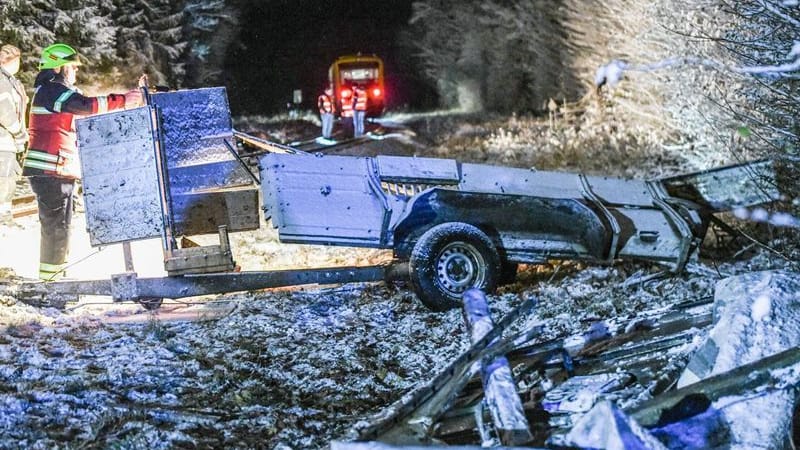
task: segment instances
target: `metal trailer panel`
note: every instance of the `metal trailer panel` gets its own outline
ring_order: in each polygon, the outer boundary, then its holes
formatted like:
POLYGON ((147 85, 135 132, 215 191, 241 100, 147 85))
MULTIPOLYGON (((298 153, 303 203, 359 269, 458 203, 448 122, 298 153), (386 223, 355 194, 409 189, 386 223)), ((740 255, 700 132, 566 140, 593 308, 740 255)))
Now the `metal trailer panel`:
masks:
POLYGON ((266 162, 264 157, 259 160, 260 179, 261 205, 265 221, 271 221, 274 228, 280 228, 283 224, 281 220, 281 215, 276 213, 280 210, 276 207, 277 201, 277 184, 272 179, 277 176, 277 168, 272 168, 265 166, 266 162))
POLYGON ((685 238, 676 227, 673 227, 665 213, 659 209, 653 209, 626 207, 619 207, 611 210, 614 215, 622 226, 622 235, 620 241, 621 248, 616 255, 621 258, 630 258, 669 262, 675 264, 679 263, 685 251, 683 247, 685 238))
POLYGON ((171 214, 175 235, 216 233, 219 225, 227 225, 230 232, 256 229, 261 225, 257 209, 258 188, 242 189, 241 186, 252 186, 252 180, 246 171, 231 153, 225 142, 233 142, 233 129, 225 88, 217 87, 152 94, 149 101, 158 108, 160 120, 159 129, 162 148, 166 160, 171 214))
POLYGON ((378 155, 375 159, 379 177, 381 181, 393 183, 449 184, 457 184, 460 180, 457 161, 450 159, 407 157, 378 155))
POLYGON ((271 180, 262 184, 262 198, 265 210, 272 218, 273 224, 278 230, 281 241, 299 243, 348 244, 380 247, 388 219, 388 205, 377 181, 372 178, 371 160, 367 158, 343 156, 312 156, 268 154, 261 157, 260 162, 262 180, 271 180))
POLYGON ((166 156, 168 168, 234 159, 224 144, 225 138, 233 143, 233 128, 225 88, 217 87, 151 94, 150 103, 159 108, 161 121, 159 125, 164 152, 166 156))
POLYGON ((777 187, 776 175, 773 160, 762 160, 753 162, 712 169, 694 173, 665 178, 659 180, 671 196, 692 201, 714 212, 726 211, 740 207, 746 207, 766 203, 781 199, 781 194, 777 187))
POLYGON ((586 179, 593 194, 598 197, 601 201, 608 205, 622 205, 646 207, 654 207, 653 198, 648 189, 646 181, 636 180, 630 180, 608 177, 595 177, 587 176, 586 179))
POLYGON ((393 231, 393 242, 399 242, 414 234, 415 230, 426 229, 438 224, 448 222, 465 222, 476 226, 499 240, 505 253, 511 261, 530 263, 554 258, 601 259, 606 257, 609 249, 610 235, 602 218, 582 199, 564 199, 514 195, 477 193, 438 188, 423 193, 410 200, 398 225, 393 231))
POLYGON ((83 187, 87 226, 91 245, 96 246, 141 239, 160 237, 164 227, 161 208, 153 134, 152 111, 150 106, 78 119, 76 125, 83 180, 83 187))
POLYGON ((578 199, 583 198, 580 188, 581 184, 578 175, 574 174, 543 171, 476 164, 461 163, 462 177, 458 190, 480 193, 491 193, 532 196, 548 198, 569 198, 578 199))
POLYGON ((252 179, 243 168, 239 162, 235 160, 221 161, 198 165, 173 167, 170 171, 171 193, 226 189, 253 185, 252 179))
POLYGON ((193 192, 173 194, 172 199, 174 210, 174 231, 176 235, 196 235, 217 233, 219 225, 223 224, 227 225, 227 231, 233 232, 257 229, 259 224, 258 201, 258 191, 254 189, 243 189, 241 190, 227 190, 215 192, 193 192))

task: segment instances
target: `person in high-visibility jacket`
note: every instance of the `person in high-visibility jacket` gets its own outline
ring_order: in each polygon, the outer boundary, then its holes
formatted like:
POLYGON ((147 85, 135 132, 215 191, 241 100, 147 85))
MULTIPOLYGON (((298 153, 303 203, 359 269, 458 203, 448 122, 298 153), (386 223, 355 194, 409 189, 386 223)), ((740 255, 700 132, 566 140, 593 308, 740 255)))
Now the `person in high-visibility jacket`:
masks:
POLYGON ((341 107, 340 115, 342 119, 342 125, 345 129, 345 134, 352 134, 353 100, 352 89, 345 87, 340 91, 340 109, 341 107))
POLYGON ((29 177, 31 187, 36 195, 41 229, 39 277, 44 280, 56 280, 64 276, 68 251, 73 205, 73 195, 76 181, 81 175, 77 149, 75 117, 91 115, 142 105, 142 90, 133 89, 125 93, 91 97, 85 96, 74 86, 80 61, 76 50, 62 42, 43 48, 39 65, 40 71, 35 80, 28 129, 30 137, 29 149, 23 164, 23 175, 29 177))
POLYGON ((14 77, 19 70, 21 53, 19 49, 12 45, 7 44, 0 47, 0 223, 12 223, 11 206, 17 180, 22 173, 21 162, 24 157, 28 136, 25 125, 25 117, 28 98, 21 82, 14 77))
POLYGON ((364 133, 364 123, 368 104, 367 92, 362 86, 354 86, 353 93, 353 109, 354 111, 353 115, 354 137, 361 137, 364 133))
POLYGON ((318 98, 318 105, 322 126, 322 137, 326 139, 330 139, 332 134, 333 124, 335 109, 333 98, 333 91, 331 87, 327 87, 324 91, 318 98))

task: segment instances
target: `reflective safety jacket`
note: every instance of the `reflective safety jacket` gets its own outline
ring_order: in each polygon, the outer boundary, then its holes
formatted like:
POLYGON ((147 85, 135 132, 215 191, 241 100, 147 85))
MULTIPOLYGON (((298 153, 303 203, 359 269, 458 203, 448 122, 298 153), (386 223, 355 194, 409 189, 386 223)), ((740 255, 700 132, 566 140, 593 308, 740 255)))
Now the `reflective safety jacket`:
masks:
POLYGON ((318 106, 320 114, 330 114, 334 113, 334 105, 329 95, 322 93, 318 98, 318 106))
POLYGON ((354 101, 354 109, 358 111, 367 111, 367 92, 363 88, 357 87, 353 89, 354 101))
POLYGON ((47 175, 74 179, 80 177, 80 166, 78 157, 75 124, 75 116, 86 116, 124 108, 126 97, 122 94, 110 94, 106 96, 88 97, 81 94, 74 86, 68 85, 63 76, 49 69, 40 71, 35 82, 29 121, 30 144, 23 168, 23 176, 47 175))
POLYGON ((23 86, 19 80, 0 67, 0 152, 16 152, 24 147, 24 145, 28 140, 28 135, 25 126, 25 112, 28 99, 23 86))
POLYGON ((341 99, 341 117, 353 117, 353 99, 352 95, 341 99))

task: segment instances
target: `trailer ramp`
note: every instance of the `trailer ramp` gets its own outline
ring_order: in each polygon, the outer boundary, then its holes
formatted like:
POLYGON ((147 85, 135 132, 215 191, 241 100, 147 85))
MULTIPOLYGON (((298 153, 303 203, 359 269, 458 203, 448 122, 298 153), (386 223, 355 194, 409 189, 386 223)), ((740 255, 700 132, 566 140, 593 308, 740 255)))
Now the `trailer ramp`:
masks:
POLYGON ((778 188, 774 163, 770 160, 761 160, 711 169, 693 173, 664 178, 659 180, 671 197, 692 201, 711 213, 730 211, 737 208, 754 206, 782 199, 782 195, 778 188))

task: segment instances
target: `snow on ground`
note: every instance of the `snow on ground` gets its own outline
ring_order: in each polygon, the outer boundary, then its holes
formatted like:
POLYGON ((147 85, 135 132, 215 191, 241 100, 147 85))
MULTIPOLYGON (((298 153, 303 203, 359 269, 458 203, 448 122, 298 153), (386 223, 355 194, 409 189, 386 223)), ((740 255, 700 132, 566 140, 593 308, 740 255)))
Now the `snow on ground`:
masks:
MULTIPOLYGON (((407 287, 378 284, 357 284, 335 287, 319 287, 216 296, 206 300, 227 307, 230 312, 218 319, 199 321, 161 321, 130 305, 93 309, 91 304, 66 311, 39 310, 20 304, 0 309, 0 320, 6 329, 0 336, 0 448, 52 448, 62 446, 102 448, 323 448, 357 421, 376 412, 433 375, 468 346, 469 339, 458 311, 431 313, 419 304, 407 287), (137 323, 117 323, 113 318, 137 313, 145 318, 137 323)), ((566 264, 525 268, 519 282, 502 290, 490 300, 496 319, 533 295, 541 302, 528 323, 546 322, 542 339, 583 333, 595 321, 606 320, 613 329, 657 313, 667 305, 712 294, 714 277, 685 275, 625 288, 624 281, 636 271, 651 272, 654 268, 629 264, 601 267, 566 264)), ((761 254, 748 261, 720 267, 727 273, 772 265, 775 261, 761 254)))
MULTIPOLYGON (((356 422, 374 414, 432 376, 466 348, 470 343, 459 312, 433 313, 423 308, 406 286, 365 283, 328 287, 311 287, 211 296, 189 302, 167 302, 165 310, 185 308, 195 320, 168 320, 144 312, 137 304, 109 305, 104 298, 85 299, 65 311, 36 309, 6 298, 0 316, 0 448, 256 448, 303 449, 324 448, 356 422)), ((718 275, 785 267, 788 262, 759 250, 737 262, 720 262, 703 270, 643 283, 625 283, 631 276, 649 274, 664 268, 630 263, 607 266, 589 266, 568 262, 523 268, 517 283, 503 288, 490 300, 495 320, 532 296, 540 301, 535 313, 525 323, 545 323, 540 340, 581 334, 594 323, 605 321, 613 330, 656 315, 670 304, 711 296, 718 275)), ((274 231, 265 227, 255 232, 231 235, 235 258, 244 270, 326 265, 372 264, 388 258, 387 252, 314 246, 278 245, 274 231)), ((12 228, 0 228, 0 267, 11 267, 19 276, 35 275, 38 244, 36 217, 27 217, 12 228)), ((121 250, 112 246, 98 253, 89 247, 80 213, 74 222, 73 261, 88 256, 70 269, 69 276, 100 279, 122 271, 121 250)), ((159 241, 147 241, 134 244, 135 267, 141 275, 163 275, 159 241)))

